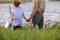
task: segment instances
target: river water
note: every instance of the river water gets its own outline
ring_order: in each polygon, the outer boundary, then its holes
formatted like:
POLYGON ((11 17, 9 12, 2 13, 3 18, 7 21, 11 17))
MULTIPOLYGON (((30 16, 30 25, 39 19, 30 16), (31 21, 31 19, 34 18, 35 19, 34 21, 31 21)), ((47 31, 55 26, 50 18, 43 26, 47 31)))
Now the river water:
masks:
MULTIPOLYGON (((46 2, 46 9, 44 13, 44 22, 48 21, 46 20, 55 21, 60 21, 60 2, 46 2)), ((5 22, 10 20, 10 15, 9 4, 0 4, 0 24, 5 23, 5 22)), ((28 2, 30 3, 21 4, 21 7, 24 11, 26 18, 29 18, 30 14, 32 10, 32 2, 28 2)), ((15 7, 11 4, 10 3, 11 10, 15 7)), ((26 22, 23 18, 23 24, 27 23, 26 22)))

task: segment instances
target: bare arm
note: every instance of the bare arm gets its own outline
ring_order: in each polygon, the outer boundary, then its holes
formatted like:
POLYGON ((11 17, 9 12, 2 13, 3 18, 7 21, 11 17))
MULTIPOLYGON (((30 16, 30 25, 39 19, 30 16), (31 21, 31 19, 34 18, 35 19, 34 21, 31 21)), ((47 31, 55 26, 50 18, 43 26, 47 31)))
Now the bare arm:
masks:
POLYGON ((10 18, 13 23, 13 21, 14 17, 12 15, 10 18))
POLYGON ((13 23, 14 16, 13 11, 10 15, 10 18, 13 23))
POLYGON ((27 20, 25 16, 23 14, 23 18, 26 20, 27 20))

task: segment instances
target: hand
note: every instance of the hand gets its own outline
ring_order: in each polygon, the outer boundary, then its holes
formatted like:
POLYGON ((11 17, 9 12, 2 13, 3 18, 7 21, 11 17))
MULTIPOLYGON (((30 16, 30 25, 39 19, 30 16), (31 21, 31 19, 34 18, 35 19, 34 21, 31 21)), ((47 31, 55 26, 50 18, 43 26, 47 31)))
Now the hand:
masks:
POLYGON ((30 22, 30 20, 28 19, 25 21, 30 22))
POLYGON ((25 21, 30 22, 31 18, 30 18, 25 21))

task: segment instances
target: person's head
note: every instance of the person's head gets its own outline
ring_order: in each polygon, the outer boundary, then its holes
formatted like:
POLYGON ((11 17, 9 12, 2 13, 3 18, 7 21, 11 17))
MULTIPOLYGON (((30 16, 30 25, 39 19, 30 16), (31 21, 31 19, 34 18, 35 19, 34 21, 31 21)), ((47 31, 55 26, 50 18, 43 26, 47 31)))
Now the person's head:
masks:
POLYGON ((13 4, 15 7, 19 7, 20 3, 18 0, 14 0, 13 3, 13 4))

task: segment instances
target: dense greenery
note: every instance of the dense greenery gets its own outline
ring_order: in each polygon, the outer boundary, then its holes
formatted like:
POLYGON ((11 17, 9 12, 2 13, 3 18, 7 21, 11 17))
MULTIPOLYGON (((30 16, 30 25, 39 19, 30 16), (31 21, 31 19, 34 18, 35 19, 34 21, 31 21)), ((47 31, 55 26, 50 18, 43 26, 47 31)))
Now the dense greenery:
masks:
MULTIPOLYGON (((54 24, 51 28, 47 27, 44 28, 39 30, 40 29, 31 28, 33 29, 29 28, 27 28, 17 29, 15 32, 13 29, 9 28, 7 29, 0 27, 0 40, 60 40, 60 23, 56 23, 58 24, 54 24)), ((46 24, 45 26, 47 26, 46 24)), ((30 25, 30 27, 31 27, 31 26, 30 25)))

